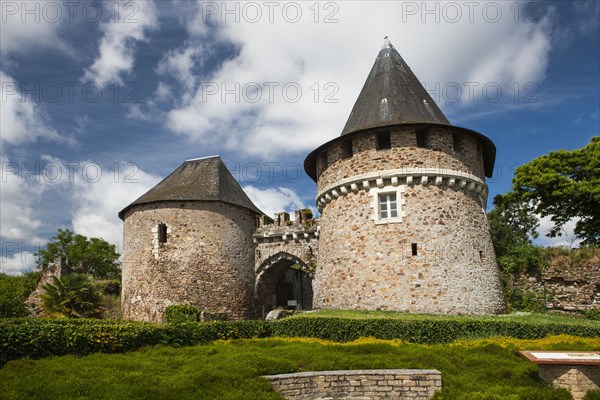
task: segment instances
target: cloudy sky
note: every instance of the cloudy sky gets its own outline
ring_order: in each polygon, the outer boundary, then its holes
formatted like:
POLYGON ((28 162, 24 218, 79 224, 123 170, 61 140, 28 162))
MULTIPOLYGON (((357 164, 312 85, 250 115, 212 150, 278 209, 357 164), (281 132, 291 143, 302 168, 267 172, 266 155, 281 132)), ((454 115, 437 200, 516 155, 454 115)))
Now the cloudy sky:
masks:
POLYGON ((32 254, 62 227, 89 236, 99 236, 121 247, 122 226, 117 213, 187 159, 219 154, 253 200, 266 213, 314 206, 315 186, 302 170, 304 157, 315 147, 339 135, 386 35, 390 39, 453 124, 481 131, 496 143, 498 154, 494 178, 489 179, 490 197, 508 190, 515 167, 551 150, 580 148, 599 132, 599 1, 466 2, 422 1, 225 2, 197 1, 1 1, 0 64, 1 95, 0 124, 2 272, 17 273, 31 269, 36 262, 32 254))

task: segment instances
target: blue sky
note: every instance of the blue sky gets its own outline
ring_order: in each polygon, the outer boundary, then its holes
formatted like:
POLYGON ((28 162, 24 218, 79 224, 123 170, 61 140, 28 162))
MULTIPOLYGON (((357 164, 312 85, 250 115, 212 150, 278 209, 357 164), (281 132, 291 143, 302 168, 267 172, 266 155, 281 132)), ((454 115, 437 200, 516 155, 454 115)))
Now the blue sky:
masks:
MULTIPOLYGON (((36 262, 32 254, 61 227, 121 245, 122 226, 117 213, 187 159, 218 154, 258 206, 268 213, 314 205, 315 185, 302 171, 304 157, 320 144, 339 135, 378 52, 387 35, 453 124, 477 130, 494 141, 498 151, 494 177, 489 180, 489 206, 494 195, 508 191, 515 167, 552 150, 580 148, 599 132, 600 109, 599 1, 466 2, 416 1, 261 2, 131 1, 1 1, 0 70, 1 88, 0 119, 2 272, 18 273, 31 269, 36 262)), ((565 243, 568 238, 557 241, 541 240, 543 244, 565 243)))

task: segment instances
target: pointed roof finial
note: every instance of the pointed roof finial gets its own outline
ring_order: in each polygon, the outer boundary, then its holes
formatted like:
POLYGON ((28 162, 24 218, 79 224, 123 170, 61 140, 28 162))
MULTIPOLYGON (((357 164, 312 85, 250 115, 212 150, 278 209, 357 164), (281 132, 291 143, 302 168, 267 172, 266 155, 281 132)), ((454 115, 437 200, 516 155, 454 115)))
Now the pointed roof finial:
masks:
POLYGON ((390 41, 389 42, 388 36, 385 36, 384 40, 384 44, 382 48, 383 49, 389 48, 393 47, 393 46, 390 41))

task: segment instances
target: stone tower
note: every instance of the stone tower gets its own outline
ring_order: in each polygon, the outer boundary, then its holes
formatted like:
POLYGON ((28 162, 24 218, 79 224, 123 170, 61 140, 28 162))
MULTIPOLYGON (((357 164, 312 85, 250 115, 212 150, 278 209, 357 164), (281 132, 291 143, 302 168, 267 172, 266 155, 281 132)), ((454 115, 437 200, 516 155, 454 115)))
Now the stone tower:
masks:
POLYGON ((321 212, 318 264, 313 284, 315 309, 395 310, 418 313, 483 314, 503 312, 504 308, 503 294, 485 211, 488 190, 484 179, 491 176, 495 158, 495 146, 487 137, 474 131, 451 125, 399 54, 386 38, 340 137, 326 143, 309 154, 305 161, 305 171, 317 184, 317 205, 321 212))
POLYGON ((255 316, 254 292, 254 252, 253 235, 256 229, 257 215, 263 215, 246 195, 218 156, 200 159, 188 160, 153 188, 120 212, 119 216, 124 222, 124 238, 122 284, 122 310, 124 319, 155 321, 163 321, 165 307, 174 304, 190 304, 204 310, 224 313, 233 318, 249 318, 255 316))

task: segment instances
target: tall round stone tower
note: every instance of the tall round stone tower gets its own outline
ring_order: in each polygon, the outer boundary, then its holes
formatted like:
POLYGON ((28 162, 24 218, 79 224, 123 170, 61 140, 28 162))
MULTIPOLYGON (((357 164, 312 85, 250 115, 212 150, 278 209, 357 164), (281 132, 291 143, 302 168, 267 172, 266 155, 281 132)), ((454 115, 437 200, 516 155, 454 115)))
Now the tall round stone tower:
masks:
POLYGON ((152 321, 163 321, 166 306, 177 304, 193 305, 203 310, 224 313, 233 318, 247 318, 255 316, 254 292, 254 252, 253 235, 256 228, 257 215, 263 215, 242 190, 219 157, 206 158, 187 161, 153 188, 119 213, 119 217, 124 221, 124 238, 122 284, 122 310, 124 319, 152 321))
POLYGON ((495 158, 495 146, 488 138, 477 132, 451 125, 397 51, 386 38, 340 137, 326 143, 309 154, 305 161, 305 170, 317 184, 317 205, 321 212, 319 254, 314 283, 314 307, 322 309, 395 310, 418 313, 481 314, 502 312, 504 308, 503 294, 485 211, 488 190, 484 179, 491 176, 495 158))

